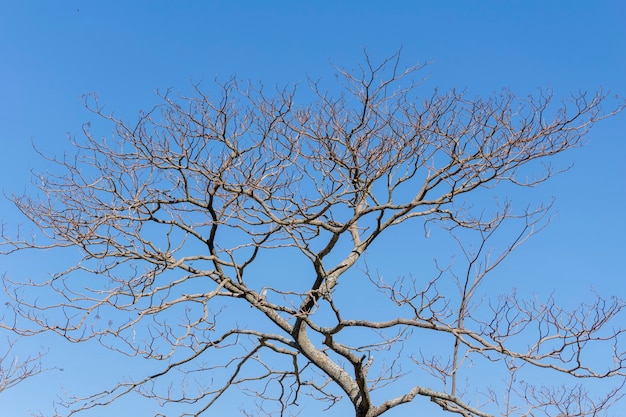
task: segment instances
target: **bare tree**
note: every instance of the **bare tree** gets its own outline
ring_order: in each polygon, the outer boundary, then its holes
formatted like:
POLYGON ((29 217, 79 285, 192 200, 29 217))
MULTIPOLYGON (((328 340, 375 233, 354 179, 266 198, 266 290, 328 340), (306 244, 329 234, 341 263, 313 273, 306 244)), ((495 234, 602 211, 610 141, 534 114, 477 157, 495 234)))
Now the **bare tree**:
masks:
POLYGON ((87 106, 116 127, 111 139, 96 139, 86 125, 83 140, 73 142, 77 154, 51 160, 59 169, 35 178, 39 193, 14 197, 15 205, 46 237, 39 240, 4 234, 5 254, 26 249, 80 250, 81 259, 45 282, 13 282, 6 289, 14 297, 16 313, 33 323, 16 329, 25 335, 50 330, 75 343, 96 339, 113 350, 161 363, 159 372, 123 382, 101 393, 68 399, 67 415, 108 404, 134 393, 177 407, 179 415, 203 415, 232 388, 255 395, 258 408, 253 414, 296 415, 306 395, 331 407, 344 399, 352 403, 356 417, 375 417, 401 405, 427 399, 449 412, 465 416, 597 416, 619 399, 624 373, 623 331, 615 321, 625 308, 622 300, 599 297, 571 311, 560 307, 553 298, 524 301, 513 293, 494 298, 484 286, 488 277, 508 255, 546 223, 549 205, 523 208, 484 195, 506 195, 512 188, 537 186, 556 173, 544 162, 550 157, 580 145, 592 124, 623 109, 600 113, 605 94, 575 94, 555 106, 551 94, 519 98, 507 90, 484 100, 455 90, 424 95, 414 77, 422 67, 400 69, 397 55, 377 66, 368 60, 356 71, 337 70, 341 94, 331 94, 318 82, 310 82, 315 98, 297 106, 294 88, 267 90, 255 84, 220 83, 218 93, 204 94, 197 85, 191 98, 162 94, 163 102, 130 124, 103 111, 93 96, 87 106), (453 262, 444 254, 435 263, 432 276, 386 278, 377 272, 386 265, 369 261, 385 237, 413 233, 436 227, 457 244, 459 256, 453 262), (608 381, 606 396, 586 394, 584 381, 608 381), (550 385, 553 374, 581 382, 550 385), (36 288, 46 292, 48 304, 38 301, 36 288), (586 352, 604 352, 599 359, 586 352))

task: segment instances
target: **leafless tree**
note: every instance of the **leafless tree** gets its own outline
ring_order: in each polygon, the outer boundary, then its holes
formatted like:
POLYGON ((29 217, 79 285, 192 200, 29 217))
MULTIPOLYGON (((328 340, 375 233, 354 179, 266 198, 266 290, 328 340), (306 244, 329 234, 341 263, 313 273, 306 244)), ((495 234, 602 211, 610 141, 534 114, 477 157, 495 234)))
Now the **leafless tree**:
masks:
POLYGON ((12 280, 6 289, 15 301, 16 313, 32 324, 13 329, 25 334, 51 330, 76 343, 94 339, 120 353, 155 361, 160 371, 123 382, 101 393, 67 399, 67 415, 113 403, 122 396, 138 394, 176 408, 178 415, 203 415, 232 389, 255 396, 258 408, 253 414, 297 415, 307 395, 329 408, 346 399, 359 417, 375 417, 404 404, 430 400, 446 411, 464 416, 598 416, 621 398, 625 356, 619 319, 625 304, 619 299, 597 297, 576 309, 563 309, 553 298, 525 300, 512 293, 495 297, 484 284, 509 253, 546 224, 550 204, 520 208, 503 197, 516 188, 537 186, 555 174, 548 157, 579 146, 594 123, 623 109, 600 112, 605 94, 575 94, 556 105, 550 93, 521 98, 506 90, 484 100, 459 91, 424 93, 423 83, 416 81, 421 65, 401 70, 398 55, 377 65, 367 59, 356 71, 338 70, 340 93, 311 80, 313 98, 292 88, 276 89, 230 81, 208 94, 196 86, 191 96, 161 94, 162 103, 129 123, 104 111, 93 96, 86 101, 89 108, 116 128, 111 138, 99 139, 85 126, 85 139, 74 140, 75 155, 51 159, 52 170, 35 178, 38 192, 13 198, 18 208, 44 236, 36 239, 3 233, 5 253, 33 249, 80 251, 80 259, 44 282, 12 280), (423 266, 407 260, 412 275, 388 279, 380 271, 389 265, 371 261, 385 237, 412 233, 416 254, 431 241, 415 230, 438 231, 456 244, 439 258, 426 278, 423 266), (608 383, 605 397, 586 393, 584 381, 608 383))

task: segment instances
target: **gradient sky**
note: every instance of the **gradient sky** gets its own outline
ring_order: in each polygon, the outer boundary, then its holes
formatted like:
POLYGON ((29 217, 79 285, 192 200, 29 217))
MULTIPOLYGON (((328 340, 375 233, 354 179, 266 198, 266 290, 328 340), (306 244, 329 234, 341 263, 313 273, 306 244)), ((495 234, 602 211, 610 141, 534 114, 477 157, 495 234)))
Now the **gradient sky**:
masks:
MULTIPOLYGON (((574 0, 536 1, 393 1, 317 1, 81 0, 19 0, 0 3, 0 189, 6 193, 23 191, 30 180, 30 170, 45 170, 46 164, 33 149, 32 144, 46 153, 60 155, 70 149, 67 134, 80 136, 82 124, 95 118, 81 105, 81 96, 95 91, 106 108, 127 119, 158 102, 155 90, 188 91, 192 82, 212 83, 215 78, 223 80, 234 74, 243 79, 261 80, 267 84, 301 83, 305 87, 307 77, 332 77, 332 64, 350 68, 361 62, 364 47, 375 59, 390 55, 401 47, 404 63, 427 62, 425 88, 463 88, 473 95, 488 95, 505 87, 522 96, 536 92, 538 88, 552 88, 556 97, 565 97, 570 91, 606 89, 614 96, 626 97, 626 2, 619 0, 595 2, 574 0)), ((549 227, 521 248, 499 272, 531 293, 555 291, 565 302, 583 301, 593 287, 602 294, 626 297, 626 277, 623 266, 626 249, 626 163, 626 112, 595 126, 588 138, 588 145, 559 157, 556 166, 573 168, 533 192, 536 198, 555 199, 553 220, 549 227)), ((30 410, 46 412, 62 388, 102 387, 118 379, 124 363, 92 346, 69 346, 50 336, 36 341, 21 340, 22 357, 37 344, 49 347, 48 365, 65 370, 54 370, 0 394, 0 416, 27 417, 30 410)), ((20 273, 24 262, 44 270, 52 268, 55 260, 34 254, 0 260, 0 272, 20 273)), ((104 410, 87 415, 148 416, 139 403, 124 403, 114 415, 104 410)), ((8 202, 4 199, 0 203, 0 221, 12 225, 22 221, 8 202)))

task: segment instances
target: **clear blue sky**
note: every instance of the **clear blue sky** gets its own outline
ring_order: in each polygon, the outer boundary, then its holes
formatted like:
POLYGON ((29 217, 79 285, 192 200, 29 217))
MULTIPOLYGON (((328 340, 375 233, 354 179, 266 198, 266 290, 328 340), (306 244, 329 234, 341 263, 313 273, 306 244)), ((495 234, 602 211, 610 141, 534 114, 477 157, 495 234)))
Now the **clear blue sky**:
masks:
MULTIPOLYGON (((108 109, 131 119, 137 111, 156 103, 155 89, 189 90, 191 80, 207 83, 236 74, 239 78, 261 80, 268 84, 305 83, 306 76, 332 77, 331 64, 350 67, 360 63, 364 47, 374 57, 386 57, 401 47, 404 63, 428 62, 426 88, 465 88, 474 95, 488 95, 507 86, 520 95, 533 94, 538 87, 551 87, 557 97, 579 90, 595 90, 602 86, 621 97, 626 96, 626 2, 619 0, 593 2, 576 0, 534 1, 368 1, 278 1, 120 0, 98 1, 60 0, 48 1, 21 0, 0 2, 0 187, 4 192, 21 191, 30 180, 29 170, 46 168, 31 146, 32 142, 47 153, 60 154, 69 148, 67 133, 80 136, 81 124, 95 118, 81 106, 81 95, 96 91, 108 109)), ((588 146, 568 153, 556 161, 563 167, 574 164, 572 169, 535 191, 540 198, 556 198, 553 224, 519 250, 499 272, 530 293, 555 291, 566 302, 583 300, 593 286, 606 295, 626 296, 626 276, 624 268, 626 225, 626 113, 598 125, 590 134, 588 146)), ((0 416, 26 417, 29 410, 46 412, 63 387, 68 389, 102 387, 124 375, 124 362, 93 347, 69 346, 52 337, 39 340, 50 348, 49 365, 65 369, 50 372, 0 395, 0 416)), ((24 256, 15 260, 0 258, 0 271, 21 272, 20 261, 44 269, 53 268, 54 260, 24 256)), ((8 202, 0 201, 0 220, 11 225, 21 221, 8 202)), ((151 415, 138 404, 126 404, 114 414, 119 417, 151 415)), ((22 341, 24 352, 32 349, 28 341, 22 341)), ((90 415, 114 415, 104 410, 90 415)))

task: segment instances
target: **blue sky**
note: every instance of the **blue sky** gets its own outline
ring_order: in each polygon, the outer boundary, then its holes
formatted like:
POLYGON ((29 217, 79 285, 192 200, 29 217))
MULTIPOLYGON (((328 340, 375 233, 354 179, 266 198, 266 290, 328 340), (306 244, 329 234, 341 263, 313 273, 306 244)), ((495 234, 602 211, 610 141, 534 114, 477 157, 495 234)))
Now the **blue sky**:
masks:
MULTIPOLYGON (((296 83, 305 86, 307 77, 333 77, 332 65, 351 68, 361 62, 364 47, 375 59, 387 56, 401 48, 404 63, 429 62, 424 89, 459 87, 475 95, 488 95, 505 87, 522 96, 536 92, 538 88, 552 88, 556 97, 564 97, 571 91, 605 89, 626 98, 626 4, 622 1, 368 1, 134 1, 22 0, 0 3, 0 188, 5 192, 21 192, 30 181, 30 169, 45 170, 46 164, 33 150, 32 143, 45 152, 58 155, 70 150, 67 135, 80 136, 81 125, 95 118, 81 105, 81 96, 95 91, 108 109, 125 118, 133 118, 139 110, 157 103, 156 90, 188 91, 193 81, 209 86, 215 78, 224 80, 233 75, 270 84, 296 83)), ((573 168, 533 192, 531 199, 555 199, 553 223, 519 250, 498 273, 506 277, 503 292, 515 281, 528 293, 554 291, 566 304, 585 299, 592 287, 606 295, 625 296, 626 282, 622 261, 626 253, 626 186, 626 114, 621 114, 594 127, 585 147, 558 157, 557 166, 573 168)), ((93 347, 69 346, 54 338, 44 338, 35 342, 50 347, 49 364, 65 370, 50 372, 0 395, 0 408, 6 416, 26 417, 29 409, 45 411, 62 388, 101 386, 118 378, 125 362, 93 347)), ((55 259, 27 254, 13 259, 0 258, 0 271, 19 273, 25 263, 40 271, 53 267, 55 259)), ((0 201, 1 222, 14 225, 21 220, 7 201, 0 201)), ((127 416, 145 416, 140 404, 126 404, 127 416)), ((34 348, 27 339, 19 345, 26 352, 34 348)))

